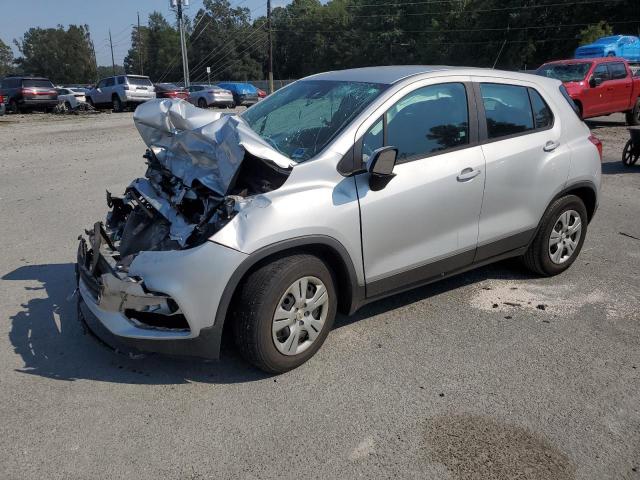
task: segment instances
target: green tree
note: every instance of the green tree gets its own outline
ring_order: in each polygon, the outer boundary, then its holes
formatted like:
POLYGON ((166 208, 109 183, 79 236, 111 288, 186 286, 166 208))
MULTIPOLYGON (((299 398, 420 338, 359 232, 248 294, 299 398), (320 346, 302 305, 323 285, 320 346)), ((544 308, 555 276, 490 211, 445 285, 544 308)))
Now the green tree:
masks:
POLYGON ((13 54, 11 48, 7 45, 0 39, 0 78, 12 72, 13 70, 13 54))
POLYGON ((71 25, 65 30, 61 24, 56 28, 30 28, 24 35, 22 41, 14 40, 22 56, 17 59, 15 63, 26 73, 32 73, 46 76, 56 83, 86 83, 94 81, 96 76, 96 63, 88 26, 71 25))
POLYGON ((604 21, 601 21, 596 24, 592 24, 588 26, 580 31, 580 45, 584 45, 592 43, 596 40, 602 37, 613 35, 613 28, 604 21))

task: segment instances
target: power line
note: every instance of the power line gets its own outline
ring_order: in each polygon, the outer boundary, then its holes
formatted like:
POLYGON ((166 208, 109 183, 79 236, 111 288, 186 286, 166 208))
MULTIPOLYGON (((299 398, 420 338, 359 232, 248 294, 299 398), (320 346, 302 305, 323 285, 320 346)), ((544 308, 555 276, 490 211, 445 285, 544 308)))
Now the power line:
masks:
MULTIPOLYGON (((542 26, 508 27, 494 28, 480 28, 458 29, 437 29, 415 30, 402 30, 403 33, 444 33, 488 31, 496 31, 540 29, 549 29, 587 26, 591 24, 587 23, 576 23, 574 24, 562 24, 542 26)), ((322 33, 352 33, 352 31, 343 29, 339 30, 304 30, 282 29, 273 29, 274 32, 283 32, 322 33)), ((631 20, 627 21, 620 21, 606 22, 611 25, 616 24, 621 24, 638 23, 640 20, 631 20)), ((382 27, 381 29, 376 29, 360 31, 357 33, 376 33, 382 31, 388 31, 382 27)))
MULTIPOLYGON (((211 73, 211 77, 222 71, 234 62, 238 60, 234 58, 232 59, 216 69, 211 73)), ((266 43, 267 39, 265 38, 258 38, 257 40, 237 54, 239 56, 249 50, 257 44, 262 41, 262 42, 266 43)), ((202 75, 198 81, 200 81, 204 78, 202 75)), ((222 61, 222 59, 219 60, 222 61)))

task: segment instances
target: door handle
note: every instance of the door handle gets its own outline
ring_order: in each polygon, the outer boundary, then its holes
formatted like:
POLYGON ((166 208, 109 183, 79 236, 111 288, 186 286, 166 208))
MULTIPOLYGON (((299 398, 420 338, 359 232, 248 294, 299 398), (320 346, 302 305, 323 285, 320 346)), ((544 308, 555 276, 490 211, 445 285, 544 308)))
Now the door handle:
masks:
POLYGON ((559 142, 552 141, 548 141, 543 148, 544 151, 546 152, 550 152, 556 149, 560 144, 559 142))
POLYGON ((472 168, 468 167, 464 169, 463 169, 457 177, 458 182, 465 182, 470 180, 474 178, 481 173, 481 169, 474 169, 472 168))

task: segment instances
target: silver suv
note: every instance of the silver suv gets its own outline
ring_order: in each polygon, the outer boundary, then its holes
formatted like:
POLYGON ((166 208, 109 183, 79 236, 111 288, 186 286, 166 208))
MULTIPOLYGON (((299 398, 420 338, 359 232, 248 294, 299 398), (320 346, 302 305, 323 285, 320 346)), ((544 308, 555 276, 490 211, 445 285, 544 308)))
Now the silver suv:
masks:
POLYGON ((368 302, 508 257, 521 257, 525 265, 538 275, 557 275, 577 259, 598 203, 601 174, 601 145, 575 113, 570 99, 559 81, 526 74, 479 69, 415 66, 352 69, 310 76, 280 90, 236 117, 197 109, 182 101, 158 100, 139 107, 133 118, 146 145, 147 175, 132 182, 122 197, 108 196, 109 213, 105 222, 96 222, 79 245, 77 270, 81 315, 106 341, 143 350, 218 358, 222 328, 231 328, 240 352, 264 371, 281 372, 297 367, 315 354, 327 337, 337 311, 349 314, 368 302))
POLYGON ((116 112, 122 111, 129 106, 134 106, 156 98, 155 89, 148 76, 136 75, 118 75, 120 76, 110 77, 100 80, 97 85, 89 90, 86 95, 87 103, 97 108, 111 108, 116 112))

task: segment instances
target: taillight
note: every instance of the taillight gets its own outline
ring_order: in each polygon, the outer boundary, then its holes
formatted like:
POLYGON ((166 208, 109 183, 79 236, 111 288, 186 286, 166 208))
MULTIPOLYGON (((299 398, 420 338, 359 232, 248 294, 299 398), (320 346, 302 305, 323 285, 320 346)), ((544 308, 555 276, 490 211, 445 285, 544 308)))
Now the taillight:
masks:
POLYGON ((129 90, 130 89, 128 85, 124 84, 126 85, 123 85, 123 89, 125 90, 129 90))
POLYGON ((31 95, 36 93, 35 90, 26 88, 22 88, 21 93, 22 95, 29 94, 31 95))
POLYGON ((603 145, 602 143, 595 135, 591 134, 588 138, 591 143, 595 145, 598 151, 600 158, 601 162, 602 161, 603 155, 603 145))

